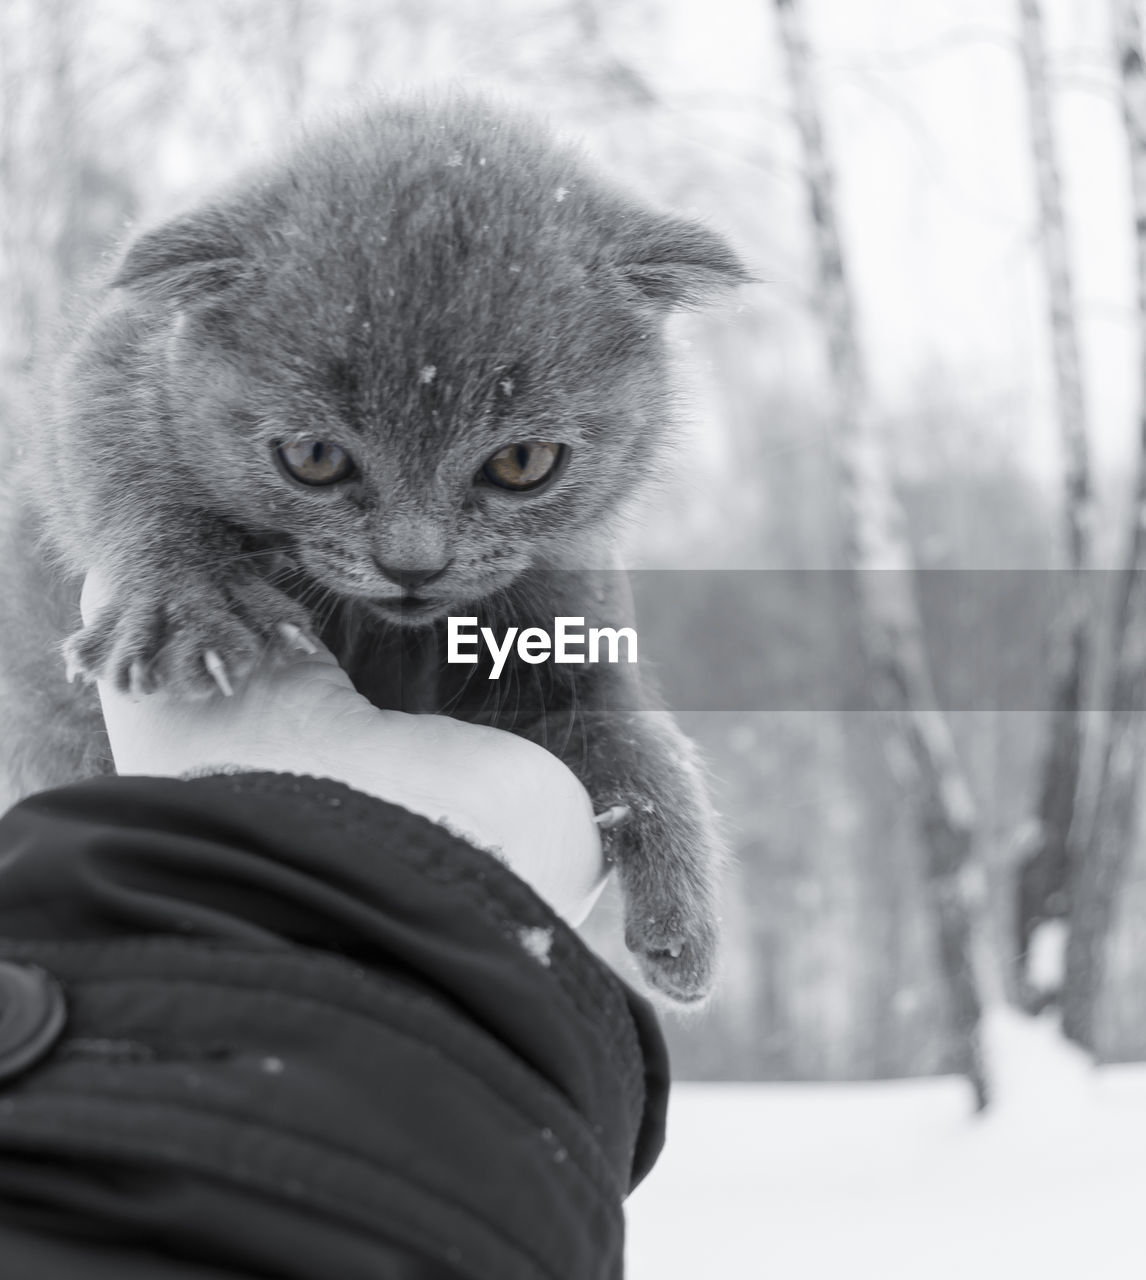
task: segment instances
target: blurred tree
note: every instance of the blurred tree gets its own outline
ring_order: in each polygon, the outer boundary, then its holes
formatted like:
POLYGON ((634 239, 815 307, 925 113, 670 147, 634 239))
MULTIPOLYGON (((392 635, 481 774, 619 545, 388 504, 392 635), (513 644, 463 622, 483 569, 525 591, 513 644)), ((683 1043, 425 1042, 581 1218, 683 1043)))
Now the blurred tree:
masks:
POLYGON ((1089 604, 1084 578, 1091 559, 1092 498, 1087 420, 1070 258, 1063 206, 1057 143, 1050 97, 1042 13, 1039 0, 1019 0, 1021 39, 1040 220, 1040 234, 1047 286, 1059 422, 1064 458, 1064 509, 1067 559, 1072 583, 1057 627, 1049 733, 1041 768, 1034 822, 1025 827, 1015 906, 1015 939, 1012 974, 1017 998, 1034 1010, 1051 992, 1034 991, 1027 970, 1031 937, 1041 922, 1066 916, 1071 853, 1077 838, 1075 819, 1083 741, 1082 701, 1091 643, 1089 604))
POLYGON ((835 191, 799 0, 775 0, 792 97, 793 115, 803 146, 818 271, 817 304, 826 332, 836 400, 834 421, 848 555, 858 596, 872 696, 886 716, 888 756, 906 799, 918 819, 943 974, 949 990, 962 1072, 972 1085, 979 1109, 988 1103, 988 1085, 979 1034, 981 1005, 974 963, 971 914, 965 896, 965 875, 972 856, 975 814, 973 802, 945 719, 935 701, 911 579, 914 566, 900 505, 894 492, 883 447, 873 415, 835 207, 835 191))
POLYGON ((1137 255, 1140 395, 1138 466, 1124 566, 1122 570, 1111 642, 1110 713, 1092 828, 1084 857, 1078 858, 1071 886, 1070 919, 1063 998, 1063 1029, 1070 1038, 1093 1050, 1099 1049, 1097 1011, 1103 989, 1110 936, 1138 829, 1141 779, 1146 759, 1146 68, 1143 61, 1142 28, 1135 0, 1111 0, 1116 61, 1119 65, 1122 112, 1128 143, 1137 255))
POLYGON ((608 47, 604 38, 597 0, 572 0, 572 12, 578 28, 582 45, 592 64, 592 73, 598 84, 599 91, 606 101, 614 98, 630 106, 648 108, 657 106, 657 97, 648 82, 632 64, 614 54, 608 47))
MULTIPOLYGON (((840 571, 808 569, 827 562, 834 487, 819 415, 790 379, 777 388, 747 345, 761 339, 756 317, 746 311, 714 353, 720 408, 737 442, 728 479, 703 479, 704 492, 722 494, 728 517, 672 547, 663 563, 674 572, 635 575, 642 642, 674 707, 709 759, 738 864, 722 912, 728 962, 720 996, 702 1017, 668 1025, 675 1068, 682 1078, 814 1080, 878 1079, 958 1071, 949 996, 941 975, 917 826, 873 741, 856 613, 840 571), (707 572, 681 574, 692 563, 707 572)), ((1012 832, 1026 814, 1025 791, 1038 759, 1049 673, 1048 644, 1062 575, 1047 571, 1055 523, 1048 499, 1007 453, 1011 405, 984 403, 961 378, 932 372, 894 422, 895 456, 906 464, 901 491, 919 567, 914 575, 930 668, 980 814, 977 845, 986 878, 985 933, 1002 956, 1011 945, 1012 832), (908 430, 916 455, 903 454, 908 430)))
POLYGON ((0 325, 0 358, 12 382, 25 377, 71 295, 121 229, 136 206, 132 186, 118 160, 105 155, 124 141, 87 109, 96 80, 87 52, 91 31, 88 12, 74 0, 55 0, 38 7, 9 0, 0 7, 3 92, 0 159, 5 205, 0 225, 0 292, 5 307, 0 325))
POLYGON ((35 10, 12 4, 5 5, 0 43, 4 48, 4 91, 3 160, 6 204, 3 237, 6 300, 9 312, 5 346, 6 363, 26 364, 46 321, 57 314, 63 297, 78 272, 81 256, 81 226, 77 198, 82 157, 77 127, 75 51, 82 19, 71 0, 51 0, 35 10))
POLYGON ((287 0, 283 5, 284 27, 283 34, 282 65, 288 117, 292 120, 297 119, 301 111, 306 91, 307 66, 306 61, 311 13, 307 0, 287 0))

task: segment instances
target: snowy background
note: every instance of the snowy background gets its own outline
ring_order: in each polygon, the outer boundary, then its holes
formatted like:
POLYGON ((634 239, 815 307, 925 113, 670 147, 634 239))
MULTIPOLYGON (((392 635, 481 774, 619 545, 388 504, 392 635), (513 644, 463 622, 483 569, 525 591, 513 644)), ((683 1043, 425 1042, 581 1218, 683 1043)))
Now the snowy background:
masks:
MULTIPOLYGON (((1017 1011, 1014 926, 1017 871, 1028 847, 1049 723, 1046 700, 1022 703, 1014 689, 1050 686, 1056 569, 1064 566, 1062 453, 1017 0, 803 0, 827 141, 838 175, 836 215, 854 291, 874 410, 907 518, 927 654, 976 811, 973 857, 961 885, 972 916, 992 1106, 974 1115, 939 950, 926 859, 875 718, 851 697, 865 679, 854 618, 838 619, 839 691, 770 708, 727 691, 761 667, 796 686, 826 624, 808 613, 793 578, 841 565, 829 388, 803 170, 772 0, 204 0, 190 7, 145 0, 0 0, 0 427, 19 420, 34 366, 71 294, 130 229, 182 208, 277 143, 300 121, 372 94, 461 82, 535 109, 648 198, 708 220, 731 238, 760 281, 719 312, 672 322, 687 410, 674 474, 631 549, 635 565, 773 575, 751 589, 710 573, 690 595, 644 580, 662 658, 694 667, 684 722, 708 755, 735 854, 723 908, 728 957, 723 990, 706 1012, 668 1025, 677 1077, 666 1156, 631 1201, 631 1274, 637 1280, 695 1277, 1091 1277, 1112 1280, 1146 1275, 1140 1223, 1146 1187, 1146 1042, 1146 831, 1138 823, 1117 888, 1087 1051, 1058 1034, 1064 925, 1039 930, 1030 982, 1050 1002, 1036 1018, 1017 1011)), ((1108 4, 1100 0, 1042 0, 1093 465, 1095 570, 1116 571, 1125 554, 1140 395, 1134 215, 1108 4)), ((1101 691, 1109 608, 1095 604, 1095 672, 1086 705, 1079 830, 1093 819, 1106 722, 1101 691)), ((614 898, 605 898, 587 932, 627 975, 614 898)))
POLYGON ((671 1104, 669 1142, 661 1162, 629 1202, 628 1277, 632 1280, 687 1280, 699 1276, 820 1280, 950 1280, 1069 1279, 1082 1275, 1111 1280, 1137 1280, 1142 1274, 1143 1137, 1146 1133, 1146 1071, 1132 1066, 1095 1071, 1079 1052, 1064 1045, 1054 1028, 1002 1014, 989 1023, 999 1097, 993 1113, 969 1120, 965 1092, 951 1079, 836 1085, 678 1085, 671 1104))

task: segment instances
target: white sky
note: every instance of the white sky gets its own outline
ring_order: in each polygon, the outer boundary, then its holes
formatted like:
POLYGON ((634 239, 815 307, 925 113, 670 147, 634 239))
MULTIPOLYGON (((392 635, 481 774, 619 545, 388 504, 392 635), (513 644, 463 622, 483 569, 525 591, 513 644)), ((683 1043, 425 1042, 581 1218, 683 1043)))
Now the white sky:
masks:
MULTIPOLYGON (((1011 403, 1019 412, 1005 421, 1027 425, 1021 453, 1049 479, 1057 474, 1058 461, 1024 92, 1018 55, 1012 46, 1018 0, 808 0, 813 39, 820 53, 832 145, 841 179, 842 211, 876 389, 889 407, 909 399, 922 380, 943 372, 987 403, 1011 403)), ((1136 402, 1133 250, 1126 157, 1103 3, 1098 0, 1044 0, 1053 70, 1057 77, 1056 110, 1096 457, 1103 469, 1123 468, 1135 442, 1136 402)), ((678 9, 677 58, 695 72, 718 64, 736 87, 784 101, 769 3, 758 0, 712 0, 678 9)), ((780 175, 793 200, 803 197, 795 181, 780 175)), ((777 263, 777 274, 791 274, 791 264, 777 263)))

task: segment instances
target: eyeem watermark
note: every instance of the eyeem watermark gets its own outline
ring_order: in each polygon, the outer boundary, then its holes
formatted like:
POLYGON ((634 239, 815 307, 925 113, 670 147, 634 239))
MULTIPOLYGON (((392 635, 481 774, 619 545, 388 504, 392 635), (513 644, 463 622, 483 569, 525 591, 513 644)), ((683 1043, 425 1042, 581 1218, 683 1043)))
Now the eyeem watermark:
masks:
POLYGON ((638 662, 638 637, 635 628, 590 627, 586 634, 583 617, 555 617, 553 635, 541 627, 509 628, 499 640, 492 628, 478 626, 478 618, 448 616, 447 621, 447 663, 452 664, 476 664, 479 660, 479 649, 483 643, 492 660, 489 680, 499 678, 514 647, 520 660, 535 665, 550 661, 561 664, 638 662), (624 640, 625 657, 620 656, 624 640), (606 655, 602 659, 602 645, 606 655))

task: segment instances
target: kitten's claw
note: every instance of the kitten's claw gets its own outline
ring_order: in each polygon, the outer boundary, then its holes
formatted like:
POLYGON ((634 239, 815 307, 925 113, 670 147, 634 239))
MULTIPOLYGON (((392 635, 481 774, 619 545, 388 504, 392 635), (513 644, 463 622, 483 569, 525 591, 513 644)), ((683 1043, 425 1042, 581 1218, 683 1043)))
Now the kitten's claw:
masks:
POLYGON ((225 697, 233 696, 234 691, 227 674, 225 666, 218 653, 214 649, 206 651, 203 655, 203 661, 207 670, 225 697))
POLYGON ((279 632, 287 644, 309 655, 315 655, 318 651, 317 646, 299 627, 292 623, 283 622, 277 625, 279 632))
POLYGON ((73 684, 78 678, 86 682, 86 676, 82 667, 73 654, 69 652, 65 656, 65 679, 69 684, 73 684))
POLYGON ((166 567, 150 566, 147 573, 138 573, 101 608, 99 619, 66 639, 61 653, 69 680, 79 675, 89 682, 102 681, 137 699, 160 690, 182 701, 234 697, 265 656, 269 642, 281 656, 288 643, 310 653, 323 653, 321 644, 309 634, 313 620, 303 607, 256 573, 236 570, 225 582, 193 565, 176 575, 166 567))
POLYGON ((131 663, 128 680, 130 694, 134 697, 141 697, 147 693, 146 680, 146 665, 138 659, 131 663))
POLYGON ((601 813, 594 816, 594 821, 601 830, 609 830, 619 825, 631 817, 632 811, 629 805, 618 804, 613 806, 601 813))

